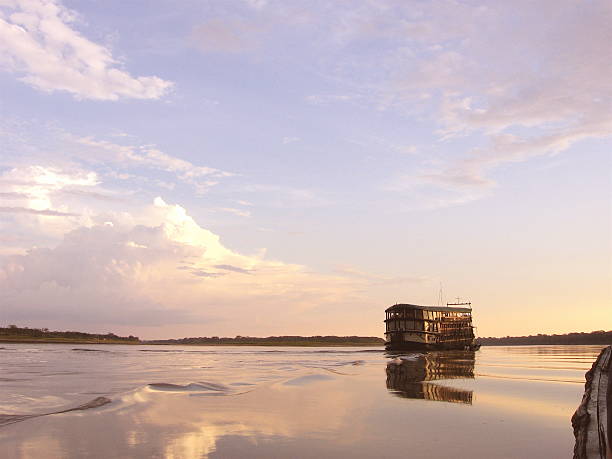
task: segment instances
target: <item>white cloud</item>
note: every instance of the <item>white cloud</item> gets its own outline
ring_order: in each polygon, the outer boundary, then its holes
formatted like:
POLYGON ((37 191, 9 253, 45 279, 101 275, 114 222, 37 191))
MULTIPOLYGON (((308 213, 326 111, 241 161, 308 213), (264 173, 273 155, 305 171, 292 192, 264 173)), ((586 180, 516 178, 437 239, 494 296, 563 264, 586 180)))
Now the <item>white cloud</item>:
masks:
POLYGON ((18 197, 23 206, 35 210, 49 210, 52 206, 52 195, 71 187, 92 187, 100 184, 96 173, 80 169, 64 170, 58 168, 41 166, 16 167, 8 170, 0 175, 0 191, 13 194, 16 198, 18 197))
MULTIPOLYGON (((106 164, 112 164, 116 167, 125 168, 148 168, 167 172, 176 175, 181 181, 193 185, 198 193, 204 193, 211 187, 217 184, 220 179, 230 177, 235 174, 213 168, 195 165, 190 162, 168 154, 150 145, 135 146, 131 145, 123 145, 103 140, 98 140, 91 137, 78 137, 68 136, 66 137, 80 145, 88 147, 87 154, 77 153, 84 161, 97 156, 100 161, 106 164)), ((175 186, 159 180, 158 185, 166 188, 175 186)))
POLYGON ((199 226, 182 207, 167 204, 159 197, 153 205, 142 211, 131 224, 118 219, 89 227, 82 227, 68 233, 56 248, 34 248, 24 255, 6 257, 0 269, 0 298, 5 319, 15 321, 34 317, 38 320, 62 320, 74 323, 92 323, 146 325, 204 323, 212 317, 223 325, 220 330, 240 331, 252 325, 255 316, 271 323, 294 319, 303 312, 328 304, 354 299, 355 281, 339 276, 329 276, 312 273, 303 267, 264 259, 262 255, 243 255, 224 246, 217 235, 199 226))
POLYGON ((25 214, 38 215, 47 216, 66 217, 70 217, 77 216, 77 214, 46 209, 40 210, 22 207, 10 207, 0 206, 0 212, 4 213, 25 214))
POLYGON ((0 174, 0 212, 3 216, 0 226, 0 232, 19 232, 22 236, 17 242, 19 246, 6 246, 2 249, 20 252, 26 251, 31 240, 45 240, 60 237, 68 231, 80 226, 91 224, 91 213, 87 206, 77 201, 83 199, 107 199, 109 195, 99 188, 100 181, 97 173, 76 167, 66 167, 62 168, 37 165, 14 167, 0 174), (67 203, 65 197, 73 197, 67 203))
POLYGON ((107 48, 89 40, 71 26, 76 20, 76 14, 55 0, 7 0, 0 3, 0 66, 7 70, 21 75, 20 79, 35 88, 45 92, 66 91, 81 99, 116 100, 120 98, 155 99, 165 95, 173 84, 155 76, 143 77, 133 77, 127 72, 118 68, 118 63, 107 48))

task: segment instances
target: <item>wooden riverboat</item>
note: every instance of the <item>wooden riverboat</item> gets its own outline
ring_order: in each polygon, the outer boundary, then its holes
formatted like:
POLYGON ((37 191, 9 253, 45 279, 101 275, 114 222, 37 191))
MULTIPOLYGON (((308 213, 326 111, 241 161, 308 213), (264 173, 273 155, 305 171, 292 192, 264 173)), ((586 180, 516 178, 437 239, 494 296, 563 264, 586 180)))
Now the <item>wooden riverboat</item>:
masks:
POLYGON ((442 350, 447 349, 476 350, 481 346, 475 342, 474 328, 472 324, 472 314, 471 303, 461 303, 447 303, 447 306, 424 306, 409 304, 396 304, 386 309, 386 316, 385 321, 386 329, 385 333, 386 349, 390 351, 419 350, 442 350))

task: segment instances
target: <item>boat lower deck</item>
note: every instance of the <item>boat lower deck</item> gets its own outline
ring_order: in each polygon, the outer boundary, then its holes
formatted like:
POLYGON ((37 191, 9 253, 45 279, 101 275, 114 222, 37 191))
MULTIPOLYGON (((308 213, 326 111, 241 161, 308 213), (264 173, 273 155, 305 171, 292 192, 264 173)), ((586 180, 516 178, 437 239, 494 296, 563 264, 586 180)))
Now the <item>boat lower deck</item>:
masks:
POLYGON ((413 342, 403 341, 401 342, 389 342, 385 344, 385 349, 388 351, 423 351, 446 350, 478 350, 481 345, 473 342, 436 343, 431 343, 413 342))

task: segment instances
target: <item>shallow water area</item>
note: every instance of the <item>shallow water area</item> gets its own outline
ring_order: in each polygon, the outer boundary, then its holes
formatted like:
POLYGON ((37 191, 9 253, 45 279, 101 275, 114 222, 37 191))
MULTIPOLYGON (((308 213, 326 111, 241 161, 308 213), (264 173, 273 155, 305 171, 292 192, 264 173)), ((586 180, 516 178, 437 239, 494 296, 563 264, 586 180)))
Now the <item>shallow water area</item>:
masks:
POLYGON ((0 351, 0 450, 6 458, 160 457, 179 458, 222 457, 454 457, 479 458, 570 457, 574 445, 570 419, 582 396, 585 374, 603 346, 551 346, 483 347, 480 351, 389 355, 379 348, 305 348, 32 344, 2 344, 0 351), (109 399, 110 403, 85 405, 101 397, 109 399))

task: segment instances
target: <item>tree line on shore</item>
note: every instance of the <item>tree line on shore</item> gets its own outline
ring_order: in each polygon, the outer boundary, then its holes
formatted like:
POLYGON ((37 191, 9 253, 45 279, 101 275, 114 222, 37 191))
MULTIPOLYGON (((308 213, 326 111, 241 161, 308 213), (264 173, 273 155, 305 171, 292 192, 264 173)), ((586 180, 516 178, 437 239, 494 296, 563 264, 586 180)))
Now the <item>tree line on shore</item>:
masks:
POLYGON ((15 325, 9 325, 6 327, 0 327, 0 338, 23 339, 36 339, 40 340, 49 339, 83 340, 100 341, 111 341, 140 342, 139 337, 131 335, 127 337, 119 336, 111 332, 104 334, 96 334, 74 331, 51 331, 47 328, 39 328, 19 327, 15 325))
POLYGON ((380 345, 384 344, 384 340, 379 337, 341 336, 281 336, 257 337, 241 336, 239 335, 233 338, 227 337, 191 337, 176 339, 157 340, 147 341, 148 344, 200 344, 204 345, 227 344, 255 345, 262 344, 278 345, 315 344, 330 345, 347 344, 380 345))
POLYGON ((478 342, 485 346, 504 345, 557 345, 580 344, 612 344, 612 331, 599 330, 591 332, 576 332, 564 334, 541 334, 525 336, 487 337, 478 338, 478 342))
MULTIPOLYGON (((33 340, 38 341, 65 341, 117 342, 151 344, 208 345, 303 345, 307 346, 320 345, 383 345, 384 341, 381 337, 365 336, 280 336, 258 337, 243 336, 227 337, 188 337, 175 339, 155 340, 141 340, 136 336, 119 336, 111 332, 104 334, 96 334, 74 331, 51 331, 46 328, 39 328, 19 327, 14 324, 6 327, 0 327, 0 340, 19 341, 33 340)), ((506 345, 572 345, 585 344, 608 345, 612 344, 612 331, 599 330, 591 332, 576 332, 564 334, 541 334, 525 336, 481 337, 476 340, 484 346, 506 345)))
POLYGON ((189 344, 212 345, 327 345, 344 345, 348 344, 361 345, 384 345, 384 339, 377 337, 343 336, 312 336, 308 337, 298 336, 285 336, 257 337, 242 336, 228 337, 194 337, 159 340, 141 340, 136 336, 119 336, 111 332, 104 334, 96 334, 74 331, 51 331, 46 328, 39 328, 19 327, 15 325, 9 325, 5 327, 0 327, 0 340, 17 341, 26 341, 30 340, 37 341, 62 341, 118 342, 152 344, 189 344))

